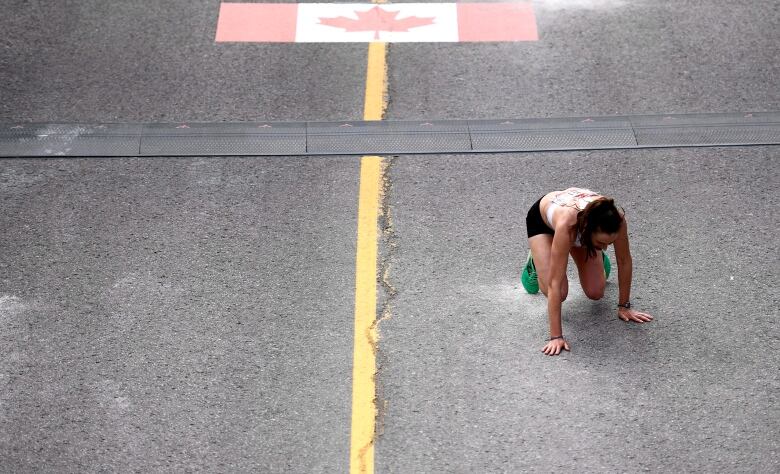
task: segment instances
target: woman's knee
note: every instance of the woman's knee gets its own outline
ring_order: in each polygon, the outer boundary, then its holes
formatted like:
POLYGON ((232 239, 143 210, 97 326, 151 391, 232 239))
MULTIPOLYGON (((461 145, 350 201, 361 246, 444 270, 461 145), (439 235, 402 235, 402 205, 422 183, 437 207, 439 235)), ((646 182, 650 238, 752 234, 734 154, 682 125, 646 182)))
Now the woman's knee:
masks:
MULTIPOLYGON (((560 294, 559 292, 560 296, 562 302, 566 300, 568 295, 568 282, 566 281, 561 285, 560 294)), ((542 287, 540 286, 544 295, 548 296, 547 286, 545 285, 542 287)))
POLYGON ((566 301, 566 300, 568 296, 568 287, 566 284, 561 290, 561 302, 566 301))
POLYGON ((591 285, 583 286, 583 290, 585 294, 589 299, 594 300, 599 300, 604 297, 605 289, 605 285, 591 285))
MULTIPOLYGON (((566 281, 561 284, 561 293, 560 291, 561 298, 561 302, 564 302, 569 295, 569 283, 570 282, 566 281)), ((544 295, 545 296, 550 297, 547 293, 547 285, 541 285, 540 283, 539 287, 544 295)))

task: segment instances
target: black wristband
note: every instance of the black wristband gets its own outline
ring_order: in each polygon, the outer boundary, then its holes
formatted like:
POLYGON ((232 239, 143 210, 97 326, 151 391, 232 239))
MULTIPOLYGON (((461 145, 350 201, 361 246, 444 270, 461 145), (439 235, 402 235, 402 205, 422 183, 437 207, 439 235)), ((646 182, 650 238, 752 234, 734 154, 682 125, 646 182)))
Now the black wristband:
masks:
POLYGON ((550 341, 557 339, 564 339, 564 336, 562 335, 554 337, 552 337, 550 339, 550 341))

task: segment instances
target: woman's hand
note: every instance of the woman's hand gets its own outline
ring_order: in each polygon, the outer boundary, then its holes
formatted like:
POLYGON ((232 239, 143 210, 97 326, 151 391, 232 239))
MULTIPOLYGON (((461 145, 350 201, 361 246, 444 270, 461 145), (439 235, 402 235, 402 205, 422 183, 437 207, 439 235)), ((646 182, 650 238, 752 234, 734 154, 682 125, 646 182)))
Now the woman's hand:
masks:
POLYGON ((630 321, 634 321, 640 323, 649 322, 653 320, 653 317, 649 314, 633 310, 621 307, 618 310, 618 317, 622 320, 627 322, 630 321))
POLYGON ((551 340, 546 344, 542 350, 546 355, 557 355, 561 352, 562 348, 569 352, 570 350, 569 346, 565 339, 561 338, 551 340))

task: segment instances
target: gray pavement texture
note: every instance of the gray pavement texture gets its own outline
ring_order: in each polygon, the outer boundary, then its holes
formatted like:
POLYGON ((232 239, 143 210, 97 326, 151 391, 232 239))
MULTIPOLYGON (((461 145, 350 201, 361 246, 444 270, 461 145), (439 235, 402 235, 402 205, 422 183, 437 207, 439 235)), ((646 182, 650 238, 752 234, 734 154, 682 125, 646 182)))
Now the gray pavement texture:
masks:
POLYGON ((362 119, 366 44, 284 44, 214 43, 220 1, 177 0, 158 2, 130 2, 91 0, 67 0, 55 2, 16 0, 2 0, 0 8, 15 13, 0 19, 4 34, 0 42, 0 81, 3 85, 3 99, 0 103, 1 120, 114 122, 179 121, 217 122, 221 121, 308 120, 314 117, 320 120, 362 119))
POLYGON ((280 472, 344 472, 348 467, 352 324, 358 164, 354 159, 143 159, 3 160, 0 177, 2 248, 0 256, 0 348, 0 472, 65 472, 186 470, 280 472))
POLYGON ((768 111, 780 109, 780 98, 777 93, 780 74, 780 3, 773 0, 724 2, 629 0, 555 0, 533 2, 539 30, 540 41, 523 43, 391 44, 389 74, 391 107, 387 119, 438 118, 442 119, 581 116, 588 115, 653 114, 741 111, 768 111))
MULTIPOLYGON (((779 470, 778 356, 778 146, 485 155, 390 157, 381 259, 395 293, 378 295, 391 311, 380 327, 378 393, 381 410, 376 448, 376 472, 665 471, 774 472, 779 470), (546 191, 582 185, 614 196, 628 212, 635 267, 633 302, 657 318, 647 325, 625 324, 615 318, 616 280, 612 277, 605 299, 594 303, 580 294, 574 274, 563 320, 573 351, 551 359, 540 352, 548 331, 543 297, 525 295, 517 285, 526 250, 524 218, 529 206, 546 191)), ((359 162, 355 157, 3 159, 0 170, 0 472, 198 471, 345 472, 349 459, 355 242, 359 162)), ((541 41, 511 44, 393 44, 388 48, 389 104, 386 117, 392 120, 572 116, 779 110, 780 5, 773 1, 552 0, 534 3, 541 41)), ((1 0, 0 122, 310 121, 362 119, 365 44, 215 44, 217 1, 126 2, 1 0)))

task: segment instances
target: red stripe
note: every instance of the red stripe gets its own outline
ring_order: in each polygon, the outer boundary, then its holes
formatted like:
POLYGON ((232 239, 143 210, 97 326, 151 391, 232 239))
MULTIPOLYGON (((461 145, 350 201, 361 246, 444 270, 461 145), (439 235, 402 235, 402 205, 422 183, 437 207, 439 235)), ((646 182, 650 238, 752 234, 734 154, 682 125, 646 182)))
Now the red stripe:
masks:
POLYGON ((297 3, 263 4, 241 3, 221 3, 216 35, 216 42, 294 42, 296 35, 297 3))
POLYGON ((459 40, 464 42, 473 41, 538 41, 538 35, 535 17, 532 6, 525 3, 457 3, 458 15, 459 40))

